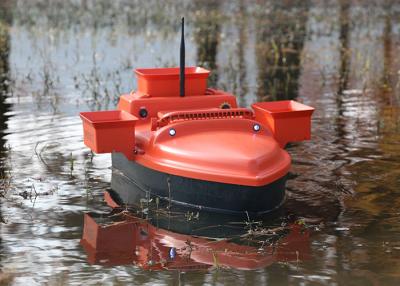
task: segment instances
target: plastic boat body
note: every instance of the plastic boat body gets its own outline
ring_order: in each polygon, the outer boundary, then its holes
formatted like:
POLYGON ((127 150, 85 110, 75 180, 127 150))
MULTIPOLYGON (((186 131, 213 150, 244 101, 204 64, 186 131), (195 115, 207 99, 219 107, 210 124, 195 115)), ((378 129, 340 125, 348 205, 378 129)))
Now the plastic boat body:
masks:
POLYGON ((135 70, 138 81, 138 90, 121 96, 117 110, 107 111, 85 112, 81 113, 84 131, 84 143, 96 153, 112 153, 112 164, 113 170, 111 187, 119 196, 121 202, 127 204, 137 204, 141 198, 158 197, 173 203, 206 210, 229 213, 264 213, 275 209, 281 205, 285 197, 285 183, 291 162, 289 154, 284 150, 285 144, 310 139, 311 116, 313 108, 294 101, 261 102, 253 104, 251 109, 238 107, 235 96, 226 92, 207 88, 207 79, 209 71, 196 67, 186 67, 185 97, 179 96, 179 68, 141 69, 135 70))

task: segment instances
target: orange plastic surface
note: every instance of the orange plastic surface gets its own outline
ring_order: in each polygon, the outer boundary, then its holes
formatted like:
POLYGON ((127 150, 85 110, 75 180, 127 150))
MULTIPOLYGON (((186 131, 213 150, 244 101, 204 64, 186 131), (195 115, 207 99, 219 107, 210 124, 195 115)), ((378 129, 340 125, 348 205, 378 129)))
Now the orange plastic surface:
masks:
MULTIPOLYGON (((138 83, 138 92, 142 94, 146 94, 152 97, 174 97, 179 96, 179 72, 180 70, 178 66, 177 68, 150 68, 136 69, 135 71, 138 83)), ((210 71, 200 67, 185 67, 185 96, 204 95, 207 87, 207 81, 210 71)))
POLYGON ((157 127, 161 127, 178 122, 192 120, 201 120, 220 119, 235 118, 246 119, 244 118, 250 119, 254 118, 253 112, 249 109, 243 108, 221 109, 215 108, 213 109, 206 109, 186 110, 166 112, 158 112, 158 118, 157 127))
POLYGON ((116 110, 108 111, 84 112, 80 113, 80 116, 83 122, 84 140, 84 144, 90 148, 94 152, 98 153, 123 152, 128 159, 133 159, 133 155, 135 143, 135 125, 137 118, 131 114, 124 111, 116 110))
POLYGON ((121 96, 118 106, 118 109, 128 112, 138 117, 141 124, 144 121, 149 121, 153 117, 157 117, 159 111, 173 111, 193 109, 219 108, 222 104, 226 103, 230 104, 233 109, 237 107, 236 99, 233 95, 220 91, 214 91, 214 94, 208 95, 177 97, 143 97, 137 93, 126 94, 121 96), (145 118, 139 118, 139 110, 144 107, 148 112, 148 116, 145 118))
POLYGON ((292 100, 288 100, 286 101, 262 102, 253 104, 252 107, 255 112, 256 120, 269 128, 282 148, 289 142, 297 142, 311 139, 311 116, 314 110, 314 108, 292 100))
POLYGON ((198 179, 233 184, 252 186, 261 186, 273 182, 286 174, 290 167, 290 158, 286 151, 280 148, 268 129, 263 127, 257 132, 253 130, 254 125, 259 123, 253 120, 240 118, 219 118, 221 119, 179 121, 163 127, 152 133, 146 132, 147 127, 143 126, 137 130, 137 145, 143 148, 143 154, 136 156, 135 160, 140 164, 158 171, 198 179), (174 137, 168 133, 171 127, 177 132, 174 137))

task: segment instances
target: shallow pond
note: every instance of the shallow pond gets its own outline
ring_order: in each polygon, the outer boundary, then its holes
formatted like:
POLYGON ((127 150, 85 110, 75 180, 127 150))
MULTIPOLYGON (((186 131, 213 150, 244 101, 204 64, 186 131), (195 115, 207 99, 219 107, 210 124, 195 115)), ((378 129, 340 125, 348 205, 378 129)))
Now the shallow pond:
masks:
MULTIPOLYGON (((0 204, 0 284, 27 285, 101 284, 164 285, 261 285, 398 285, 400 281, 400 80, 400 4, 395 1, 155 1, 47 1, 43 0, 25 1, 0 1, 0 204), (186 16, 186 65, 200 65, 213 70, 209 84, 234 93, 243 107, 264 100, 294 99, 315 107, 311 141, 290 145, 287 149, 293 160, 285 206, 262 226, 269 230, 281 229, 296 224, 305 229, 307 237, 293 240, 300 242, 291 247, 286 235, 277 241, 253 241, 253 249, 267 250, 275 244, 283 253, 259 264, 261 258, 248 253, 249 241, 232 241, 227 249, 236 248, 230 259, 254 259, 256 267, 240 267, 234 263, 224 263, 213 257, 194 271, 179 267, 154 271, 134 261, 95 260, 81 245, 85 212, 94 212, 94 217, 111 212, 103 198, 103 192, 110 187, 110 155, 92 155, 83 144, 79 111, 115 108, 119 94, 135 89, 136 83, 132 71, 135 67, 177 66, 179 58, 179 18, 186 16)), ((208 219, 206 214, 185 213, 179 224, 208 219)), ((236 223, 246 235, 253 228, 252 222, 245 219, 236 223)), ((164 224, 163 229, 171 234, 181 231, 164 224)), ((183 239, 196 239, 190 231, 183 239)), ((224 221, 223 227, 234 223, 224 221)))

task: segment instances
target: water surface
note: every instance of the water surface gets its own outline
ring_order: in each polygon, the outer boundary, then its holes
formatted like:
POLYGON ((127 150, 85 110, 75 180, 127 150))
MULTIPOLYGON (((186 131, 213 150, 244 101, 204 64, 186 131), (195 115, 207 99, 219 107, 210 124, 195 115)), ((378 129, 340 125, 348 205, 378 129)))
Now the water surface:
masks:
POLYGON ((400 72, 400 5, 395 1, 198 1, 5 1, 0 2, 0 172, 1 178, 0 283, 17 285, 66 284, 200 285, 204 284, 283 285, 397 285, 400 281, 400 72), (108 213, 109 209, 103 201, 103 192, 110 184, 110 157, 106 155, 92 155, 83 144, 79 111, 115 108, 119 94, 135 89, 136 83, 131 70, 136 67, 153 67, 176 66, 179 59, 179 19, 183 14, 186 18, 186 51, 187 65, 200 65, 213 70, 209 85, 235 93, 241 106, 248 106, 256 101, 294 99, 315 107, 311 141, 290 145, 288 150, 293 159, 286 203, 272 225, 294 216, 305 224, 309 233, 310 258, 293 261, 276 261, 257 270, 241 270, 215 266, 202 271, 149 271, 132 264, 115 266, 89 263, 87 254, 79 243, 82 235, 84 212, 108 213))

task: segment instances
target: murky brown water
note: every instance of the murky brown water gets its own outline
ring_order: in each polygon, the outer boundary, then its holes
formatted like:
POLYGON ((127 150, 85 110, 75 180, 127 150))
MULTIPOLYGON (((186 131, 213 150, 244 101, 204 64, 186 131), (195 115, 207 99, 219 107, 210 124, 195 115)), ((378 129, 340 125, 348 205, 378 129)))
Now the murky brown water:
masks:
POLYGON ((204 284, 333 285, 399 285, 400 278, 400 57, 400 5, 394 1, 219 1, 19 1, 2 0, 0 4, 0 139, 1 162, 0 284, 30 285, 43 284, 97 284, 200 285, 204 284), (79 242, 82 235, 84 211, 109 212, 102 195, 110 182, 110 159, 108 155, 98 155, 91 159, 88 149, 83 145, 79 111, 114 108, 119 94, 136 88, 131 68, 177 65, 179 41, 178 26, 181 15, 186 15, 187 47, 187 64, 207 66, 214 73, 209 83, 236 94, 242 106, 247 106, 256 101, 295 98, 317 108, 313 120, 313 141, 289 146, 293 161, 288 190, 289 197, 276 224, 293 215, 305 221, 309 232, 309 259, 278 260, 257 270, 243 270, 214 266, 207 270, 190 272, 170 271, 149 271, 135 265, 108 266, 100 263, 90 264, 86 253, 79 242))

